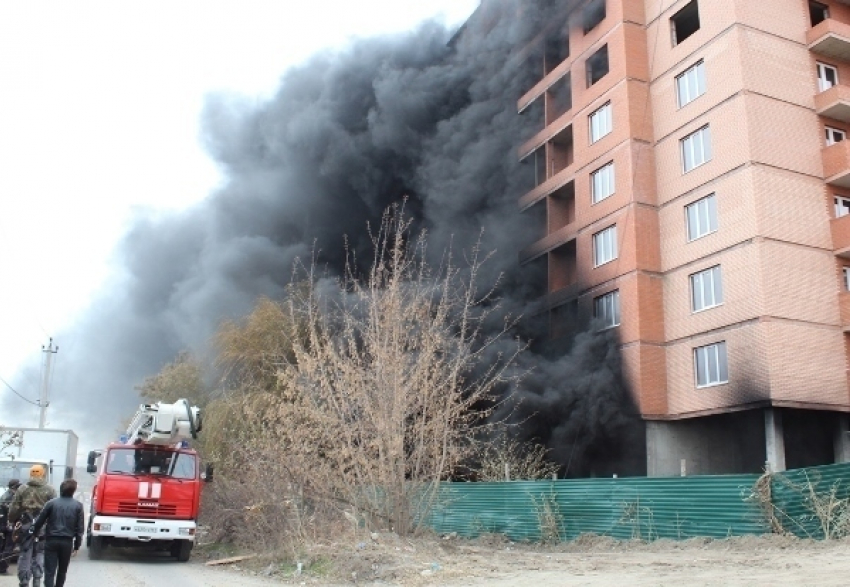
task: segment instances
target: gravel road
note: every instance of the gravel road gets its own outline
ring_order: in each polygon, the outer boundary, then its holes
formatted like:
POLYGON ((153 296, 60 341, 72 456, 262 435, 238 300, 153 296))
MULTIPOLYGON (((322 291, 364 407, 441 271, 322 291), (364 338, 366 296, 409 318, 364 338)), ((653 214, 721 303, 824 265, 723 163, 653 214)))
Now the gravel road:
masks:
MULTIPOLYGON (((108 550, 102 560, 90 561, 84 546, 78 555, 71 560, 66 586, 84 585, 88 587, 156 587, 178 586, 183 587, 250 587, 276 585, 280 584, 264 578, 248 576, 223 569, 204 566, 202 562, 180 563, 162 553, 149 552, 144 550, 118 549, 108 550)), ((9 575, 0 575, 0 587, 17 587, 17 568, 14 564, 9 570, 9 575)))

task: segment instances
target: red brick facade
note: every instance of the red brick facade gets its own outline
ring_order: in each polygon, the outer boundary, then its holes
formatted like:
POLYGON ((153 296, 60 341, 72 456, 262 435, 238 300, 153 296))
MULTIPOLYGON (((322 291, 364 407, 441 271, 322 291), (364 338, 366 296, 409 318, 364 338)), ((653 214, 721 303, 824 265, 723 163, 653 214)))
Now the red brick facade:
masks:
POLYGON ((619 289, 620 315, 619 333, 625 369, 641 413, 648 419, 677 419, 769 405, 850 412, 848 373, 850 302, 842 269, 850 264, 850 215, 836 218, 835 195, 850 198, 850 140, 826 146, 824 126, 850 133, 850 2, 827 0, 828 20, 813 25, 807 0, 676 0, 606 0, 606 17, 586 34, 581 28, 582 3, 569 15, 569 55, 518 101, 519 111, 543 101, 547 126, 517 149, 519 158, 545 152, 547 176, 519 200, 520 209, 544 207, 548 234, 520 253, 524 262, 546 256, 551 305, 573 304, 581 315, 592 315, 594 298, 619 289), (695 348, 725 341, 728 380, 700 386, 696 383, 695 348), (704 310, 692 307, 692 275, 718 265, 722 279, 722 302, 704 310), (718 225, 706 235, 689 241, 686 206, 713 194, 718 225), (683 166, 683 138, 707 126, 710 134, 711 158, 686 173, 683 166), (705 92, 681 107, 677 99, 677 75, 702 62, 705 92), (694 1, 698 2, 699 28, 680 43, 673 43, 671 17, 694 1), (593 235, 610 226, 617 226, 617 258, 594 268, 593 235), (593 204, 591 173, 613 161, 615 193, 593 204), (611 105, 612 131, 591 145, 589 116, 606 103, 611 105), (555 118, 550 89, 569 74, 571 81, 571 109, 555 118), (586 62, 605 45, 608 51, 609 72, 588 86, 586 62), (821 92, 817 75, 818 62, 836 68, 839 84, 821 92), (567 152, 557 140, 571 131, 571 151, 567 152))

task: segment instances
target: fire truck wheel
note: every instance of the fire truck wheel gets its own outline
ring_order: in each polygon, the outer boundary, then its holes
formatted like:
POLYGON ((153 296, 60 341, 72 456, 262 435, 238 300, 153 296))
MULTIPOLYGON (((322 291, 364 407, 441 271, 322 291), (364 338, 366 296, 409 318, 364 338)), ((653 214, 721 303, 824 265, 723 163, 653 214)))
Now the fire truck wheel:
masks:
POLYGON ((171 550, 172 556, 176 557, 179 562, 186 562, 189 560, 194 543, 188 540, 179 540, 172 543, 171 550))
POLYGON ((89 559, 93 560, 97 560, 101 559, 103 555, 103 551, 105 547, 104 542, 102 537, 96 536, 92 536, 89 543, 88 548, 89 559))

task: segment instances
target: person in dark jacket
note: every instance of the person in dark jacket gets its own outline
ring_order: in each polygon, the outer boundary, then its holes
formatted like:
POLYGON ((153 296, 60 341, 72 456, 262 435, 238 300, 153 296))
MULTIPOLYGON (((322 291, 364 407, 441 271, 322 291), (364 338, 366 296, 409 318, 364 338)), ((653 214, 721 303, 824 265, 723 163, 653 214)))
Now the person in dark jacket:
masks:
POLYGON ((13 479, 8 482, 8 488, 0 498, 0 575, 8 574, 8 570, 9 562, 12 556, 14 545, 12 538, 12 528, 9 523, 8 516, 10 507, 20 483, 18 479, 13 479))
POLYGON ((83 505, 73 498, 78 483, 73 479, 66 479, 60 486, 60 496, 47 502, 30 530, 31 535, 37 536, 40 530, 44 525, 46 542, 44 550, 44 587, 63 587, 71 557, 76 555, 81 545, 84 529, 84 512, 83 505))

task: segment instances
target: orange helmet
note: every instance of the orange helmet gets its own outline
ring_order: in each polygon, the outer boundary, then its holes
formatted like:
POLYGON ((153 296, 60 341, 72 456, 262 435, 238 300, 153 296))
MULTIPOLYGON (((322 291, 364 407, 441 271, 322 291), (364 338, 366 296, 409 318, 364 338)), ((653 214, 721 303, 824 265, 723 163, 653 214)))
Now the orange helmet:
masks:
POLYGON ((45 466, 38 464, 33 464, 30 469, 30 479, 44 479, 46 471, 45 466))

